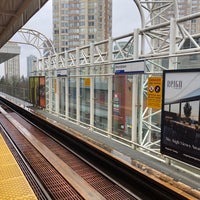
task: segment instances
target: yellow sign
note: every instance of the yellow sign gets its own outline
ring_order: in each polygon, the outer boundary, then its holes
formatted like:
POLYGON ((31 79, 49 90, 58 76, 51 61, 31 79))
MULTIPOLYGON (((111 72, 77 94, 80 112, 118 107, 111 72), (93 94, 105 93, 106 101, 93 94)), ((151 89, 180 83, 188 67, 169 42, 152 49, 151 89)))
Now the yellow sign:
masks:
POLYGON ((90 78, 85 78, 84 81, 84 86, 85 86, 89 87, 90 85, 90 78))
POLYGON ((149 78, 148 79, 148 89, 147 96, 148 94, 147 101, 147 107, 159 109, 161 109, 162 99, 162 77, 151 77, 149 78))

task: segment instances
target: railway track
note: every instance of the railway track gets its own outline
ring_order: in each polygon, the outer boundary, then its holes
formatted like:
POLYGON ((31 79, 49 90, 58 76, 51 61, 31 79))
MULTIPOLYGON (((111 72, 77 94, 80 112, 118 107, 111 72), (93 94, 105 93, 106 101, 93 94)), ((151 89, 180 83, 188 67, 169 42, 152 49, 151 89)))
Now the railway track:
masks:
POLYGON ((89 165, 65 147, 47 135, 42 131, 35 127, 13 112, 8 113, 4 109, 0 108, 1 114, 0 118, 1 122, 9 136, 16 145, 27 161, 31 166, 32 169, 46 189, 47 192, 52 199, 101 199, 137 199, 118 186, 117 184, 111 181, 89 165))
POLYGON ((163 185, 136 171, 128 166, 105 153, 105 152, 81 139, 76 137, 72 134, 67 134, 65 130, 57 127, 28 112, 22 108, 9 104, 27 119, 31 120, 31 123, 20 116, 8 108, 4 109, 0 106, 0 121, 2 126, 2 130, 7 134, 11 141, 10 143, 14 143, 19 151, 23 154, 23 158, 28 164, 32 171, 34 181, 28 176, 38 199, 112 199, 116 200, 137 199, 188 199, 186 196, 163 185))

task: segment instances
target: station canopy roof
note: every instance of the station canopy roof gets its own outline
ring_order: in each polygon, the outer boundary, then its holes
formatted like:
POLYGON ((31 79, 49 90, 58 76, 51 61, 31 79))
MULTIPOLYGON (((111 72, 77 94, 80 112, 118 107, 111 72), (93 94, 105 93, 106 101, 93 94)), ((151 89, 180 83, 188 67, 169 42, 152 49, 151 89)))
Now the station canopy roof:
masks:
MULTIPOLYGON (((0 48, 4 46, 9 39, 21 28, 22 28, 29 19, 49 0, 0 0, 0 48)), ((0 53, 0 57, 5 56, 5 54, 0 53)))

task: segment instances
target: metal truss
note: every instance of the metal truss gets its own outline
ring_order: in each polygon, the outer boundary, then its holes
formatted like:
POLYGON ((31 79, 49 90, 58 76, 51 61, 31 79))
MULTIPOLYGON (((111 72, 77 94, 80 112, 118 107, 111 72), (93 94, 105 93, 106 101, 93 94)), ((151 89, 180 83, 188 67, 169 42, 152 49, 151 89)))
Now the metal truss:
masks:
POLYGON ((168 22, 169 22, 169 19, 172 18, 172 17, 177 19, 178 17, 178 12, 177 1, 175 0, 151 0, 133 0, 137 6, 140 13, 141 21, 141 28, 144 29, 142 28, 152 27, 156 25, 161 24, 168 22))
MULTIPOLYGON (((45 58, 39 59, 35 69, 35 74, 39 75, 43 74, 47 75, 47 110, 56 114, 59 115, 58 104, 55 100, 59 97, 52 98, 51 94, 52 88, 52 81, 50 80, 52 77, 56 78, 56 72, 60 69, 67 69, 73 72, 71 76, 76 78, 79 77, 83 77, 104 76, 108 77, 108 87, 112 87, 113 65, 114 64, 119 62, 130 61, 141 59, 145 60, 145 74, 141 75, 141 86, 137 85, 140 89, 138 93, 139 102, 135 106, 137 107, 136 114, 138 113, 137 126, 137 134, 134 135, 135 140, 131 140, 133 146, 139 147, 146 151, 156 153, 159 148, 160 138, 160 124, 161 110, 154 110, 145 106, 144 102, 147 95, 147 85, 149 76, 162 76, 162 71, 169 69, 177 69, 177 58, 188 55, 195 54, 200 54, 200 46, 196 39, 200 37, 200 33, 193 33, 185 28, 184 24, 200 17, 200 13, 198 13, 181 18, 178 15, 178 8, 176 0, 161 0, 157 1, 143 0, 142 1, 134 0, 140 13, 142 24, 141 28, 135 29, 133 33, 128 34, 115 38, 110 38, 107 40, 81 47, 58 54, 53 55, 45 58), (189 41, 190 45, 188 47, 184 44, 189 41), (167 59, 167 63, 163 64, 163 59, 167 59), (152 133, 156 135, 156 138, 152 137, 152 133), (85 71, 81 71, 83 68, 85 71)), ((112 127, 110 120, 112 117, 112 105, 108 109, 108 133, 111 134, 112 127)), ((108 93, 108 102, 112 102, 112 94, 108 93)))
POLYGON ((43 34, 35 30, 23 28, 16 33, 21 37, 19 38, 23 39, 16 42, 22 44, 30 45, 36 48, 38 51, 40 55, 40 57, 47 57, 47 56, 55 54, 55 50, 51 40, 49 39, 43 34))
MULTIPOLYGON (((140 12, 142 23, 142 27, 140 31, 142 47, 138 57, 146 59, 147 69, 146 73, 149 73, 149 76, 144 77, 143 87, 143 97, 145 98, 147 91, 147 78, 150 76, 155 76, 159 73, 162 73, 162 70, 173 69, 177 69, 177 57, 189 54, 199 53, 200 48, 196 38, 199 38, 199 33, 195 33, 190 32, 185 28, 184 24, 187 22, 200 17, 200 13, 198 13, 181 18, 179 18, 178 13, 178 6, 176 0, 164 1, 141 1, 135 0, 136 5, 137 5, 140 12), (163 57, 169 59, 169 63, 168 66, 163 66, 162 61, 163 57), (187 46, 185 45, 186 41, 193 45, 187 46), (148 46, 144 46, 145 43, 148 46)), ((159 145, 159 139, 152 141, 152 132, 160 134, 160 126, 157 126, 158 122, 154 122, 153 117, 154 119, 157 114, 159 119, 161 115, 161 110, 154 110, 147 107, 143 109, 141 121, 142 121, 139 134, 142 135, 142 139, 140 140, 140 144, 144 147, 157 149, 159 145)))

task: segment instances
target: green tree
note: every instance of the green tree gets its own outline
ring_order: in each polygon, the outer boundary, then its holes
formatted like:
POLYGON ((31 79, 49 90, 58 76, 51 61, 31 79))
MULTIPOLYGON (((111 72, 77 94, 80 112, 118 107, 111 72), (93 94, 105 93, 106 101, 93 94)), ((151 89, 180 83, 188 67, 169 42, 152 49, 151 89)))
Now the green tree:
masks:
POLYGON ((184 113, 187 119, 188 118, 192 115, 191 114, 192 108, 190 104, 188 103, 190 102, 186 102, 186 104, 184 106, 184 113))

